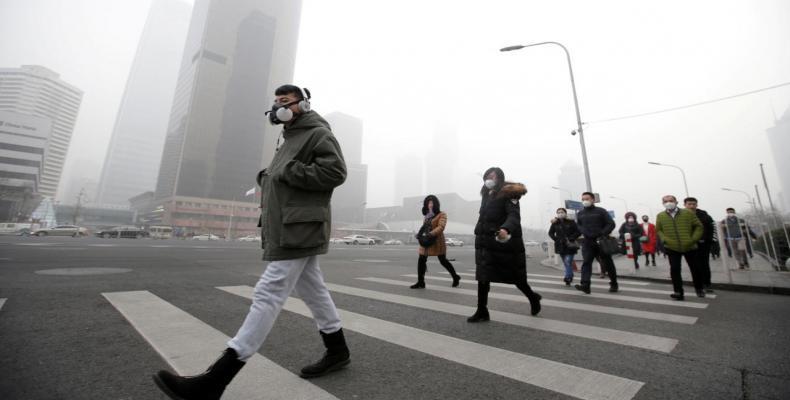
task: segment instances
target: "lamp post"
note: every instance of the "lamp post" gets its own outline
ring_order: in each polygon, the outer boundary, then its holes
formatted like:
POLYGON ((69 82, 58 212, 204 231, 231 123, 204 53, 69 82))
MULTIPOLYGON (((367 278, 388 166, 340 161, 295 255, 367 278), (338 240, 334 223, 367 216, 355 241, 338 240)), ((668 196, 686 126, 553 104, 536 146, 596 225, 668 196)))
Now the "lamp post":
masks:
POLYGON ((573 134, 578 133, 579 135, 586 183, 587 191, 593 192, 592 188, 590 175, 582 124, 575 85, 575 84, 570 55, 566 47, 558 42, 549 41, 524 45, 517 45, 505 47, 500 49, 501 52, 505 52, 519 50, 524 48, 542 45, 551 44, 559 46, 565 52, 568 65, 576 115, 577 123, 577 130, 572 133, 573 134))
POLYGON ((686 197, 689 197, 689 193, 687 183, 686 176, 684 171, 681 167, 674 165, 649 161, 648 164, 659 166, 663 166, 676 168, 676 169, 680 170, 681 174, 682 174, 686 197))
POLYGON ((570 199, 573 199, 573 193, 569 190, 555 186, 553 186, 550 188, 560 191, 564 191, 568 193, 570 199))

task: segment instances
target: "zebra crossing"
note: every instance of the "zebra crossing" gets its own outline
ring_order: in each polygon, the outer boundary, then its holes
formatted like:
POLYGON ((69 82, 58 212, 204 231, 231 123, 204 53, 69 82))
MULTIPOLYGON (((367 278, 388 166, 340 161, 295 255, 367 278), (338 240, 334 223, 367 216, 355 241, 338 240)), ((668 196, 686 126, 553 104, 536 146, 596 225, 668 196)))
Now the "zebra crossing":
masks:
MULTIPOLYGON (((549 359, 467 340, 463 336, 438 333, 339 307, 344 329, 433 357, 578 399, 602 400, 607 399, 629 400, 634 398, 648 382, 549 359)), ((175 371, 183 375, 198 373, 216 359, 229 338, 217 329, 150 292, 138 291, 102 293, 104 297, 175 371)), ((537 292, 552 294, 552 298, 543 297, 543 309, 560 308, 603 314, 631 320, 690 326, 696 324, 712 298, 698 301, 678 302, 656 298, 666 292, 649 283, 628 281, 621 282, 620 289, 630 288, 630 295, 601 293, 584 295, 571 288, 553 288, 554 281, 535 278, 552 278, 559 282, 560 275, 530 275, 530 282, 537 292), (640 310, 641 305, 649 306, 652 310, 640 310), (655 307, 674 312, 658 312, 655 307), (586 298, 598 301, 587 303, 586 298)), ((476 307, 459 303, 458 298, 469 298, 468 304, 474 304, 475 290, 463 287, 477 283, 471 279, 461 280, 462 287, 453 288, 448 285, 429 285, 429 291, 452 298, 425 298, 420 294, 428 292, 407 289, 415 275, 405 274, 396 279, 373 276, 357 276, 347 285, 327 282, 330 292, 367 300, 381 301, 398 307, 436 312, 463 318, 472 314, 476 307)), ((557 335, 668 355, 673 353, 681 339, 568 321, 541 316, 537 317, 489 308, 492 321, 517 328, 557 335)), ((337 399, 334 394, 257 353, 229 387, 223 399, 258 398, 264 391, 269 399, 337 399)), ((489 298, 518 303, 528 302, 523 295, 510 294, 494 288, 509 287, 513 286, 493 284, 489 298)), ((283 307, 283 311, 310 318, 310 309, 300 300, 291 296, 283 307)), ((252 299, 252 286, 219 286, 211 289, 225 294, 252 299)), ((448 276, 432 274, 425 277, 430 282, 451 282, 448 276)), ((1 310, 5 299, 0 299, 1 310)))

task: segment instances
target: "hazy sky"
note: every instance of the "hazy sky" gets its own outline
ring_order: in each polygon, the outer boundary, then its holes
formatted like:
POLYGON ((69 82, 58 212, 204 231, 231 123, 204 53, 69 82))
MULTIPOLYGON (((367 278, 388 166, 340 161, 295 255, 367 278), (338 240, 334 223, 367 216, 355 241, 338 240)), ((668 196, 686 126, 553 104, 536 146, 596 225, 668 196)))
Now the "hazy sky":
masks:
MULTIPOLYGON (((569 134, 576 124, 564 52, 549 45, 500 54, 499 47, 543 41, 561 41, 571 52, 583 121, 591 121, 693 103, 790 81, 790 1, 635 1, 422 1, 304 0, 294 83, 311 88, 314 108, 320 112, 342 111, 365 120, 364 162, 370 165, 368 206, 392 205, 393 162, 398 154, 426 154, 437 126, 456 126, 460 164, 432 173, 453 174, 463 197, 474 199, 481 183, 477 175, 493 164, 502 167, 510 179, 524 182, 531 191, 521 205, 526 225, 545 225, 546 210, 555 206, 558 168, 568 160, 581 161, 578 138, 569 134)), ((607 197, 624 197, 639 214, 649 211, 640 202, 658 209, 663 193, 684 194, 679 171, 647 165, 652 161, 681 165, 686 170, 690 192, 718 218, 727 205, 745 209, 744 196, 719 190, 723 185, 753 191, 753 184, 762 183, 758 163, 764 163, 775 196, 780 190, 765 131, 790 105, 790 86, 750 96, 681 111, 612 123, 588 124, 585 129, 593 187, 622 218, 623 203, 607 197)), ((0 0, 0 65, 41 64, 61 73, 61 77, 86 92, 68 158, 65 181, 73 174, 98 176, 100 171, 86 165, 101 165, 150 0, 0 0)))

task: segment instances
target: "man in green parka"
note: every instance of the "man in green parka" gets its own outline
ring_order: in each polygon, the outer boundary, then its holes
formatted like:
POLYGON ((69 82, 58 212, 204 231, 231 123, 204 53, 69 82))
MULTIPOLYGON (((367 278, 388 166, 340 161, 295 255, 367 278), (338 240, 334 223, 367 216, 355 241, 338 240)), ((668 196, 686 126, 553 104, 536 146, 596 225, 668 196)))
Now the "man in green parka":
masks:
POLYGON ((310 92, 293 85, 284 85, 277 89, 275 103, 268 113, 271 124, 285 124, 281 135, 285 142, 277 150, 269 167, 259 172, 257 180, 261 188, 261 232, 264 261, 270 261, 254 290, 253 303, 245 320, 235 337, 228 342, 224 353, 204 374, 184 378, 166 371, 159 371, 154 377, 156 384, 172 399, 219 399, 225 388, 244 365, 262 346, 286 300, 294 290, 311 310, 327 351, 319 361, 302 369, 300 375, 304 378, 318 377, 342 368, 350 363, 349 349, 346 345, 339 315, 321 274, 317 256, 327 253, 331 226, 330 200, 334 189, 345 181, 347 172, 341 149, 328 124, 319 114, 310 109, 310 92))
POLYGON ((673 285, 674 293, 669 296, 676 300, 684 300, 684 293, 681 272, 682 258, 685 258, 691 272, 694 286, 698 297, 706 297, 703 288, 703 278, 698 268, 695 258, 698 241, 703 237, 704 227, 694 212, 678 208, 676 196, 668 195, 661 198, 666 211, 659 213, 656 218, 656 231, 663 244, 670 263, 670 273, 673 285))

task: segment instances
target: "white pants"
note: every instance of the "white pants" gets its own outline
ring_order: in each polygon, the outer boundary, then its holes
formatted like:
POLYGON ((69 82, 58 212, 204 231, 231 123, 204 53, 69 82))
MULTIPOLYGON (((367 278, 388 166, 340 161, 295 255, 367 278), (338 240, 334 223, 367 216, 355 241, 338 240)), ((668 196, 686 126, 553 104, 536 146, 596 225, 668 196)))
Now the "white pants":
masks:
POLYGON ((304 258, 270 262, 256 285, 253 296, 253 302, 243 324, 234 338, 229 341, 227 345, 236 351, 241 361, 245 361, 254 355, 262 346, 286 300, 294 289, 311 311, 320 331, 330 334, 341 329, 341 322, 334 303, 325 284, 320 270, 317 255, 304 258))

